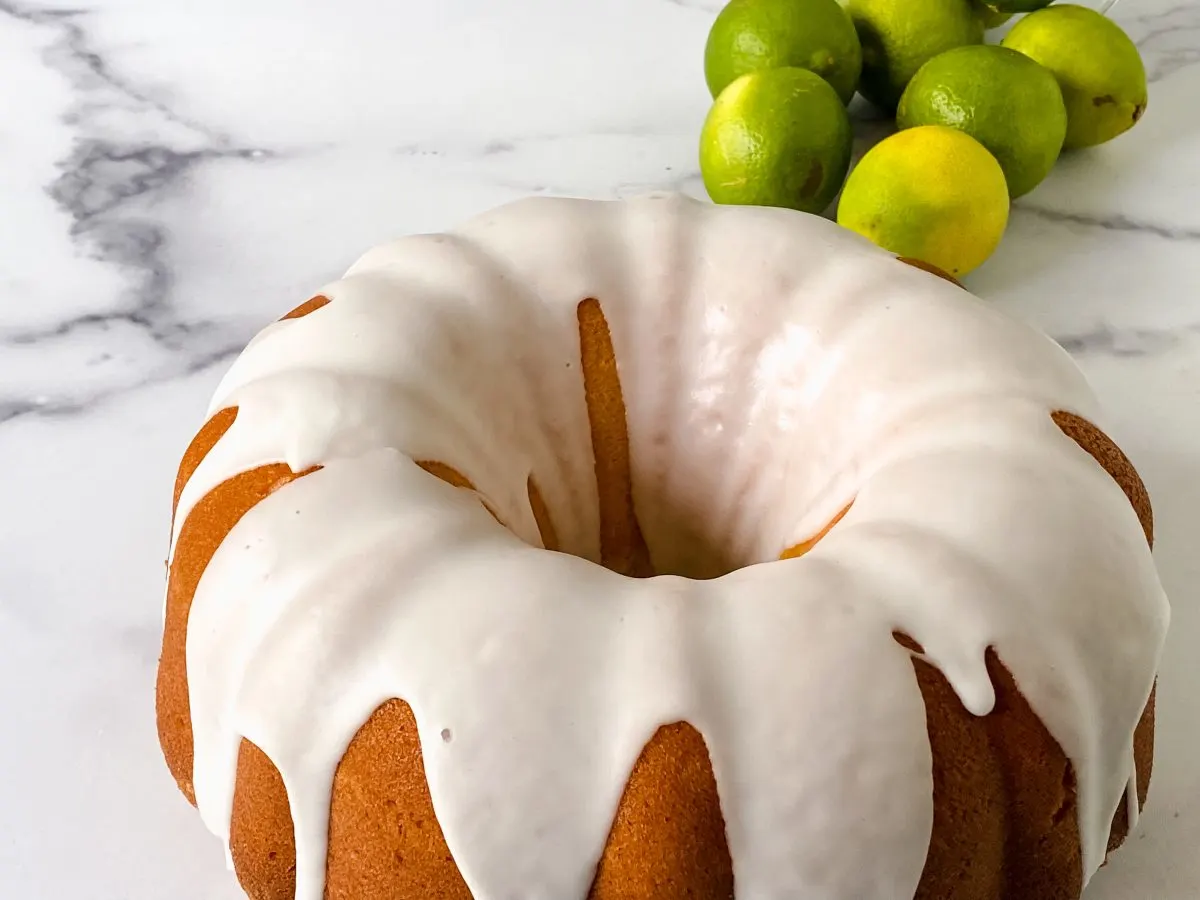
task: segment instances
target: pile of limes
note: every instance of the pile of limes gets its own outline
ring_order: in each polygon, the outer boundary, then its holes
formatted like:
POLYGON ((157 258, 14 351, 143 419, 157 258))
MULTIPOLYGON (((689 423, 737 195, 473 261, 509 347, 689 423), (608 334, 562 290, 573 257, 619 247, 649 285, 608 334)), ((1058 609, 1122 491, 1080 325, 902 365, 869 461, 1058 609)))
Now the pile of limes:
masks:
POLYGON ((1136 46, 1116 24, 1091 8, 1042 0, 955 0, 732 0, 715 19, 705 50, 705 75, 714 102, 702 129, 700 159, 704 184, 714 202, 788 207, 823 213, 841 190, 837 221, 899 255, 919 259, 956 276, 971 271, 993 253, 1007 224, 1010 200, 1029 192, 1045 178, 1063 150, 1102 144, 1134 126, 1147 104, 1146 73, 1136 46), (846 107, 856 92, 895 117, 899 131, 871 149, 849 175, 853 133, 846 107), (1025 13, 997 45, 985 43, 985 32, 1016 13, 1025 13))

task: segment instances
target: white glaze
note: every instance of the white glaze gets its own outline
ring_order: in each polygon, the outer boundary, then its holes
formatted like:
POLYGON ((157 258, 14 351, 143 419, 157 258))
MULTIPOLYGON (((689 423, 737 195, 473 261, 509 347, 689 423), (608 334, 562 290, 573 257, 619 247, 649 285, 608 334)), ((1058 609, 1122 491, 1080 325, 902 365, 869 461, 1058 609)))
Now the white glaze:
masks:
POLYGON ((909 654, 890 637, 895 628, 915 637, 975 715, 994 702, 983 651, 993 645, 1076 769, 1085 880, 1102 862, 1110 818, 1134 778, 1131 736, 1152 684, 1169 614, 1136 514, 1115 482, 1049 420, 1052 409, 1098 419, 1093 397, 1071 360, 1049 340, 822 219, 779 210, 711 207, 678 197, 654 197, 623 203, 535 199, 500 208, 448 235, 405 238, 371 252, 324 292, 333 302, 308 316, 271 325, 252 342, 221 384, 211 410, 239 406, 238 418, 184 487, 176 528, 199 498, 227 477, 266 462, 325 467, 268 496, 233 528, 203 575, 192 607, 187 644, 198 806, 210 829, 227 838, 238 740, 247 736, 281 769, 297 826, 297 900, 321 898, 331 775, 355 732, 382 701, 401 696, 415 710, 435 810, 451 850, 477 900, 584 898, 632 763, 659 725, 686 719, 705 735, 718 783, 739 898, 911 898, 923 867, 932 820, 930 750, 909 654), (638 517, 657 570, 711 578, 625 579, 598 566, 598 513, 575 313, 583 297, 598 298, 609 322, 625 395, 638 517), (543 552, 525 492, 532 472, 569 555, 543 552), (435 458, 466 474, 516 536, 498 525, 470 492, 450 487, 414 465, 435 458), (804 559, 775 561, 781 551, 816 532, 853 498, 848 516, 804 559))

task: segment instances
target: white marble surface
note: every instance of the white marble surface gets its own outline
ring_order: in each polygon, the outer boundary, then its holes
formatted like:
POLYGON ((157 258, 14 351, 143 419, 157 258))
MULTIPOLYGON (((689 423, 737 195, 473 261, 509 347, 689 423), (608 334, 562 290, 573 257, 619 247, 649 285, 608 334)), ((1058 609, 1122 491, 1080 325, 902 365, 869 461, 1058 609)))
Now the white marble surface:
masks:
MULTIPOLYGON (((362 248, 394 234, 442 227, 493 204, 533 192, 617 197, 665 186, 700 194, 695 139, 708 102, 700 67, 704 35, 720 0, 345 0, 337 4, 306 0, 85 0, 60 6, 38 0, 0 1, 0 630, 0 897, 54 900, 233 900, 241 895, 224 869, 221 848, 178 794, 159 756, 152 717, 172 473, 222 371, 253 332, 345 267, 362 248)), ((1149 111, 1137 130, 1105 148, 1072 157, 1018 207, 1001 250, 969 283, 983 297, 1046 328, 1075 354, 1109 407, 1108 429, 1139 465, 1156 502, 1160 571, 1174 602, 1174 623, 1158 693, 1160 749, 1149 808, 1132 841, 1095 880, 1087 900, 1191 900, 1200 894, 1200 731, 1196 537, 1200 532, 1200 17, 1198 0, 1123 0, 1116 15, 1142 45, 1153 80, 1149 111)))

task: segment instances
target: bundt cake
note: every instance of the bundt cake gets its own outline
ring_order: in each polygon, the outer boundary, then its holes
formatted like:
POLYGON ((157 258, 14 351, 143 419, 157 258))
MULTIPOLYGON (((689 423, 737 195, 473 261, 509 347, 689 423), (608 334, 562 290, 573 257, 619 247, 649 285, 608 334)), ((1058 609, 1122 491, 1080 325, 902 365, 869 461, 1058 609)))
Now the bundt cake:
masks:
POLYGON ((1169 613, 1150 553, 1151 509, 1138 473, 1095 423, 1096 403, 1077 367, 1055 344, 943 279, 902 262, 825 220, 787 210, 707 206, 678 196, 619 202, 532 198, 489 213, 448 234, 407 237, 367 253, 344 277, 257 336, 227 374, 179 469, 156 709, 163 751, 179 786, 226 845, 241 885, 253 900, 719 900, 1075 900, 1144 803, 1153 752, 1153 687, 1169 613))

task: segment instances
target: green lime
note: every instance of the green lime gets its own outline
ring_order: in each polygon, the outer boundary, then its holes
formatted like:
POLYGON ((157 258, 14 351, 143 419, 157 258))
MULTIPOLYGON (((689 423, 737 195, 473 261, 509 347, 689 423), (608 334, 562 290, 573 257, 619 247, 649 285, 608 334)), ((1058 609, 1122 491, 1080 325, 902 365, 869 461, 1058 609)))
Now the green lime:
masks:
POLYGON ((1004 175, 997 161, 980 143, 960 130, 938 125, 927 125, 900 131, 871 148, 850 175, 842 193, 836 220, 897 255, 928 263, 953 276, 963 275, 983 263, 994 252, 1006 227, 1010 203, 1004 175))
POLYGON ((717 17, 709 34, 705 52, 705 74, 710 92, 714 98, 734 79, 749 72, 782 67, 798 67, 814 72, 830 83, 845 103, 849 103, 856 90, 861 69, 861 50, 857 35, 847 13, 836 0, 732 0, 717 17))
POLYGON ((715 203, 788 207, 818 214, 830 204, 845 178, 851 157, 852 132, 848 114, 836 91, 822 78, 804 69, 790 67, 750 72, 733 81, 716 99, 706 119, 701 136, 700 163, 704 184, 715 203))
POLYGON ((864 96, 886 111, 893 111, 910 79, 925 62, 942 52, 965 45, 982 43, 984 30, 981 18, 970 0, 849 0, 849 10, 862 44, 863 68, 859 89, 864 96))
POLYGON ((996 157, 1006 177, 1011 197, 1016 198, 1030 191, 1046 177, 1060 154, 1067 129, 1067 115, 1060 89, 1052 73, 1024 55, 1000 46, 976 45, 949 50, 926 63, 911 80, 900 101, 896 121, 901 129, 934 124, 951 126, 972 135, 996 157))
POLYGON ((1108 141, 1133 127, 1147 108, 1148 93, 1145 69, 1136 45, 1115 23, 1092 9, 1070 4, 1049 7, 1022 18, 1001 42, 1003 46, 1021 52, 1050 70, 1058 80, 1065 102, 1068 121, 1065 148, 1087 147, 1108 141))

